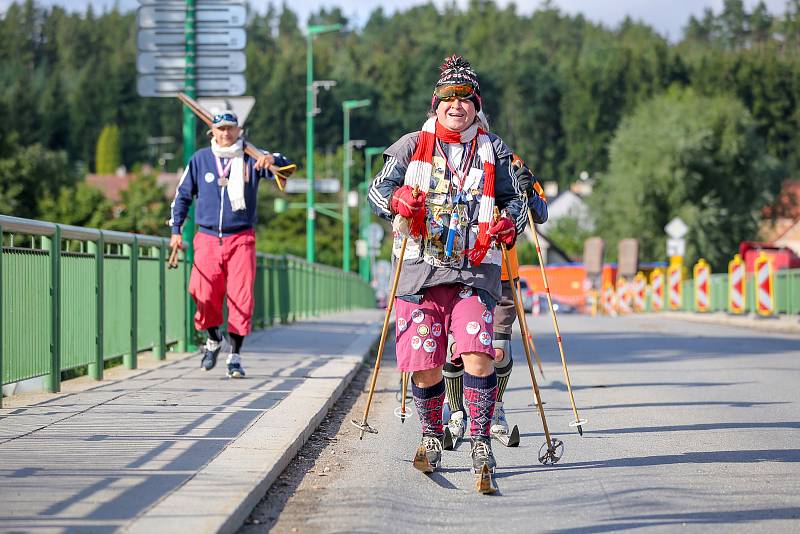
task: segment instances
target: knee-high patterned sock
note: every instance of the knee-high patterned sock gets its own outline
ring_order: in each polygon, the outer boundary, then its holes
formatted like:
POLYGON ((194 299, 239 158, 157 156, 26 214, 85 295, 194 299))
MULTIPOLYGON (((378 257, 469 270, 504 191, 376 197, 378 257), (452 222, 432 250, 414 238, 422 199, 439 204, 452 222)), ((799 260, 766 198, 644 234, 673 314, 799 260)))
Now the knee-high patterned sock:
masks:
POLYGON ((497 392, 497 377, 495 372, 485 377, 478 377, 464 372, 464 401, 470 417, 470 431, 472 436, 478 436, 489 437, 491 420, 493 415, 497 392))
POLYGON ((442 415, 442 410, 445 392, 444 380, 430 387, 420 387, 416 385, 412 378, 412 392, 416 409, 420 419, 423 434, 432 434, 441 435, 443 432, 442 415))

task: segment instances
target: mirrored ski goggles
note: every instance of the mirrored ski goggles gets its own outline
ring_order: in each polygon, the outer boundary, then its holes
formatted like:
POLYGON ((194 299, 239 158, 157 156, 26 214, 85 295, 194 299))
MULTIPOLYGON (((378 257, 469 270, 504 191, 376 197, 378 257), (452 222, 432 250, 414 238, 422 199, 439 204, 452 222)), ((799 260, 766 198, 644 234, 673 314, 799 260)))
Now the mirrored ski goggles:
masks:
POLYGON ((235 114, 227 112, 223 113, 217 114, 212 117, 212 126, 218 126, 227 124, 232 125, 238 125, 238 119, 235 114))
POLYGON ((475 94, 475 90, 473 86, 469 85, 450 85, 446 86, 435 87, 434 94, 440 100, 448 102, 456 99, 465 100, 472 98, 475 94))

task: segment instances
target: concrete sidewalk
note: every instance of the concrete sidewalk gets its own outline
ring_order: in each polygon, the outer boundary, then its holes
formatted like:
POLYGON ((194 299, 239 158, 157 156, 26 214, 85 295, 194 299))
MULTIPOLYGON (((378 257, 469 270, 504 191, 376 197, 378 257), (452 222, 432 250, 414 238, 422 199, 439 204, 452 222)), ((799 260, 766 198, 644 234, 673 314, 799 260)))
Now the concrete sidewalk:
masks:
POLYGON ((0 532, 228 532, 235 530, 304 443, 345 388, 379 337, 384 311, 364 310, 303 321, 256 332, 246 339, 242 359, 248 374, 244 381, 225 378, 224 355, 212 372, 200 371, 198 354, 188 355, 128 378, 104 383, 85 391, 35 398, 37 404, 0 409, 0 532))

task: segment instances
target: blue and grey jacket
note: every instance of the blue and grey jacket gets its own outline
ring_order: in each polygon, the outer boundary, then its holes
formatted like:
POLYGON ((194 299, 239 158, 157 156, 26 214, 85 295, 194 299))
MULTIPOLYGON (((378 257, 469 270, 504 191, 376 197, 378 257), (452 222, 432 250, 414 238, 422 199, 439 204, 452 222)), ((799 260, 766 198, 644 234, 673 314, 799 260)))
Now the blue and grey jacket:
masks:
MULTIPOLYGON (((257 172, 253 167, 255 160, 247 154, 244 155, 245 180, 244 189, 246 210, 233 211, 227 192, 227 185, 221 185, 214 154, 209 146, 198 151, 193 155, 180 180, 171 207, 171 218, 169 223, 172 229, 172 234, 179 234, 182 226, 194 197, 196 197, 195 220, 201 232, 221 237, 239 233, 254 227, 257 217, 256 205, 259 182, 261 178, 274 178, 267 168, 257 172)), ((284 166, 291 163, 287 158, 278 153, 273 153, 276 166, 284 166)), ((223 159, 221 163, 223 168, 228 161, 223 159)))
MULTIPOLYGON (((449 236, 446 237, 448 221, 452 223, 457 210, 459 231, 456 243, 463 250, 472 248, 477 231, 477 220, 481 186, 474 190, 475 194, 467 195, 466 202, 455 206, 443 198, 449 194, 436 194, 437 191, 446 191, 451 180, 451 170, 437 162, 434 154, 434 174, 430 191, 427 197, 427 211, 428 239, 409 238, 404 256, 402 275, 398 284, 397 295, 403 297, 419 294, 425 288, 445 284, 462 284, 488 292, 496 301, 500 299, 501 254, 499 249, 491 249, 481 264, 473 266, 465 255, 453 254, 446 257, 445 251, 449 252, 449 236)), ((395 216, 390 207, 391 197, 395 190, 404 184, 405 174, 419 139, 419 131, 404 136, 384 152, 384 167, 374 179, 369 190, 369 200, 375 212, 384 219, 392 220, 395 216)), ((513 220, 518 234, 522 233, 527 222, 527 215, 519 183, 512 166, 513 151, 498 137, 489 133, 495 153, 495 205, 513 220)), ((482 185, 482 162, 476 153, 471 163, 470 177, 474 173, 482 185)), ((395 235, 394 258, 398 255, 401 238, 395 235)))

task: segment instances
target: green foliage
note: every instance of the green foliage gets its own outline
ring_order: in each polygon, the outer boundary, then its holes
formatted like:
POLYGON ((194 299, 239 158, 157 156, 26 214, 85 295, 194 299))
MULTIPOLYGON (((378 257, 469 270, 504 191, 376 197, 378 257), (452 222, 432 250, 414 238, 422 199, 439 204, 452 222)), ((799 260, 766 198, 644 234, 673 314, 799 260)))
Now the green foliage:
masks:
POLYGON ((120 134, 119 128, 115 125, 107 125, 103 129, 98 139, 96 147, 96 157, 95 159, 96 173, 101 174, 114 174, 121 164, 121 157, 120 134))
POLYGON ((165 198, 165 190, 157 183, 155 174, 146 173, 136 174, 129 184, 128 188, 122 191, 120 206, 113 208, 116 216, 103 226, 115 230, 153 235, 169 235, 169 230, 165 223, 169 218, 169 205, 165 198))
POLYGON ((572 258, 580 258, 583 254, 584 241, 592 236, 593 232, 588 231, 582 228, 577 218, 571 217, 563 217, 555 221, 547 223, 547 237, 559 246, 558 247, 572 258))
POLYGON ((623 121, 610 147, 610 165, 608 173, 601 177, 590 203, 601 234, 605 238, 607 250, 614 250, 619 239, 637 236, 640 240, 640 256, 646 259, 659 259, 665 256, 664 226, 674 217, 680 216, 691 229, 687 237, 687 256, 690 263, 702 255, 718 270, 723 268, 740 241, 755 237, 760 208, 770 201, 778 189, 781 175, 776 161, 767 154, 752 117, 740 102, 729 96, 705 97, 688 90, 675 89, 640 106, 632 116, 623 121))
POLYGON ((33 218, 39 216, 38 201, 51 191, 56 191, 65 186, 72 186, 75 182, 75 178, 69 170, 66 152, 60 151, 56 152, 48 150, 38 143, 25 147, 14 145, 6 147, 8 153, 4 157, 0 156, 0 213, 26 218, 33 218))
POLYGON ((62 186, 54 197, 49 191, 39 202, 38 209, 41 218, 45 220, 58 223, 96 228, 104 227, 111 218, 111 204, 103 195, 101 191, 84 182, 80 182, 74 187, 62 186))

